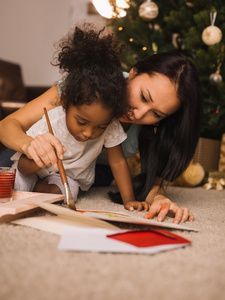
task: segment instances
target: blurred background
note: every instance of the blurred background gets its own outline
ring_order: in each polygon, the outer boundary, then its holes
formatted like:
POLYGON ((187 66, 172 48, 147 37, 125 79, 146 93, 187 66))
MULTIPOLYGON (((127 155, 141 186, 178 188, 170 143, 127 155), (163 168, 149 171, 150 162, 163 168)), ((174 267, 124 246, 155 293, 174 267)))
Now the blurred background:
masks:
POLYGON ((0 0, 0 59, 21 64, 23 79, 25 85, 40 86, 51 86, 59 77, 57 68, 50 65, 55 49, 54 46, 69 30, 73 25, 86 20, 100 25, 105 23, 105 19, 96 13, 92 15, 89 11, 89 0, 4 0, 0 0))

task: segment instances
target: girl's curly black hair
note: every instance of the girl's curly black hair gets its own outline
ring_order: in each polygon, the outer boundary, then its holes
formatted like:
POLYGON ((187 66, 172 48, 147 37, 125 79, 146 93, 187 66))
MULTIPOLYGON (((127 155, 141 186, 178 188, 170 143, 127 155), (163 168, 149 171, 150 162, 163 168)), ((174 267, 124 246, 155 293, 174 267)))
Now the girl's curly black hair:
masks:
POLYGON ((57 56, 56 61, 53 65, 59 66, 62 73, 67 73, 63 86, 62 101, 66 109, 71 105, 78 106, 84 104, 89 105, 96 101, 104 107, 112 110, 113 117, 118 118, 124 113, 126 106, 126 81, 122 73, 121 61, 120 60, 123 48, 118 42, 113 34, 104 34, 105 28, 98 30, 91 23, 85 23, 82 27, 76 26, 72 34, 68 34, 59 44, 60 51, 57 56))

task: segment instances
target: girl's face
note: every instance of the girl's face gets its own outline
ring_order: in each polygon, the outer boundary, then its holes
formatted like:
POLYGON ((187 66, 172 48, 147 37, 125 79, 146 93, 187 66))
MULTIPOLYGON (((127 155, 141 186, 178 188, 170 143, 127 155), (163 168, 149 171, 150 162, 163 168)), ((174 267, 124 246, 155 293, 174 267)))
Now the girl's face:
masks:
POLYGON ((127 113, 123 115, 120 119, 120 121, 125 123, 146 124, 144 125, 154 124, 167 117, 177 111, 180 107, 180 101, 177 96, 176 88, 175 84, 171 82, 169 78, 162 74, 157 73, 151 76, 145 73, 135 76, 135 71, 132 69, 129 75, 128 80, 128 97, 130 106, 127 113))
POLYGON ((95 102, 90 105, 86 105, 76 106, 71 105, 68 109, 66 115, 66 121, 67 127, 72 136, 78 141, 83 142, 91 139, 95 139, 101 135, 107 127, 111 121, 113 116, 112 115, 112 110, 104 108, 101 104, 95 102))

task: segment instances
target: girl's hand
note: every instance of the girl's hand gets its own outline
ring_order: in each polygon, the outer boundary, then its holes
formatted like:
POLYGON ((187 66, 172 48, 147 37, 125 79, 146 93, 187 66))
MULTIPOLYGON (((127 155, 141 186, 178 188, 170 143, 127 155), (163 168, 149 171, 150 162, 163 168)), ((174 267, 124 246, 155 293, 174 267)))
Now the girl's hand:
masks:
POLYGON ((125 203, 124 204, 124 208, 130 211, 134 211, 132 210, 137 209, 137 211, 140 211, 144 209, 144 210, 146 213, 149 208, 149 204, 145 201, 141 202, 137 201, 129 201, 125 203))
POLYGON ((57 155, 59 159, 63 159, 63 155, 66 150, 58 139, 50 133, 46 133, 41 135, 37 135, 35 139, 34 139, 25 147, 24 148, 24 152, 26 156, 30 159, 33 159, 36 164, 41 168, 52 165, 55 168, 57 168, 57 155))
POLYGON ((165 216, 168 215, 174 217, 174 219, 173 223, 177 224, 179 223, 183 223, 188 220, 189 221, 193 221, 194 217, 192 213, 190 212, 188 208, 184 207, 180 207, 175 203, 173 202, 163 195, 156 195, 150 207, 149 212, 143 217, 147 219, 152 219, 154 216, 158 215, 157 220, 158 221, 160 222, 164 220, 165 216))

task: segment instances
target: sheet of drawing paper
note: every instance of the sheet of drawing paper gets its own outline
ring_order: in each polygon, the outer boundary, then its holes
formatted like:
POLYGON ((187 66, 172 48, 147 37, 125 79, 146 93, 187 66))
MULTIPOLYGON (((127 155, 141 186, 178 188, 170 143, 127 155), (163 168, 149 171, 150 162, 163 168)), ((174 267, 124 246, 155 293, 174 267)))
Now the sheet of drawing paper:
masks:
POLYGON ((89 228, 70 226, 66 226, 58 246, 58 250, 71 251, 103 252, 124 253, 132 253, 153 254, 158 252, 171 250, 177 248, 184 247, 191 244, 190 241, 174 234, 171 235, 161 230, 158 233, 157 230, 149 231, 142 231, 120 230, 96 228, 89 228))
POLYGON ((170 228, 182 230, 195 231, 199 230, 178 224, 169 223, 163 222, 158 222, 154 220, 149 220, 139 217, 137 217, 123 213, 118 212, 104 211, 89 211, 83 210, 75 211, 58 205, 46 203, 39 203, 35 201, 34 203, 47 210, 61 217, 73 218, 73 219, 81 222, 81 226, 86 223, 87 225, 89 222, 90 226, 108 228, 112 228, 111 224, 107 226, 104 221, 129 223, 133 224, 146 225, 161 227, 166 228, 170 228))

